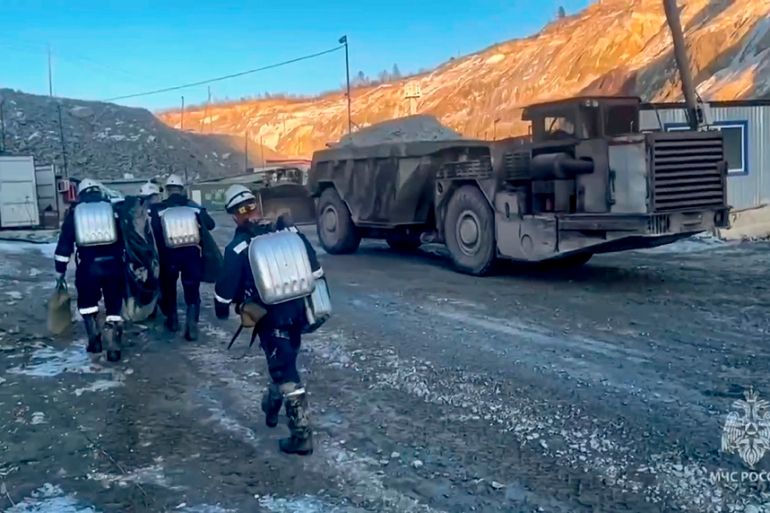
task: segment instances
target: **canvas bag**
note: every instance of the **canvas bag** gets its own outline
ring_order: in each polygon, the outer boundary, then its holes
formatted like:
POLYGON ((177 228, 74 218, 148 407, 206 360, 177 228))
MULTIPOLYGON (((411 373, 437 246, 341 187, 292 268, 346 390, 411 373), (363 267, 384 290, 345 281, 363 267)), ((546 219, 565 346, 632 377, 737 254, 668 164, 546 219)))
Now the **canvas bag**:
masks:
POLYGON ((66 280, 62 277, 56 282, 56 286, 48 302, 48 308, 47 325, 48 329, 52 334, 57 335, 62 333, 72 324, 71 303, 71 298, 67 286, 66 280))

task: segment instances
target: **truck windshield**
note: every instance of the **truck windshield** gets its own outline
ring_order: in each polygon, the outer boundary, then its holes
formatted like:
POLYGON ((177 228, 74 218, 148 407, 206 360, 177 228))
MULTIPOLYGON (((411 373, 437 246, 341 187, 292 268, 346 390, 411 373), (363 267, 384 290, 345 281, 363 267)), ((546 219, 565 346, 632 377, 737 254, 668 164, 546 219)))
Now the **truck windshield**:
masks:
POLYGON ((628 105, 609 106, 605 111, 605 135, 610 136, 616 136, 626 134, 635 133, 639 131, 638 114, 638 110, 636 106, 628 105))

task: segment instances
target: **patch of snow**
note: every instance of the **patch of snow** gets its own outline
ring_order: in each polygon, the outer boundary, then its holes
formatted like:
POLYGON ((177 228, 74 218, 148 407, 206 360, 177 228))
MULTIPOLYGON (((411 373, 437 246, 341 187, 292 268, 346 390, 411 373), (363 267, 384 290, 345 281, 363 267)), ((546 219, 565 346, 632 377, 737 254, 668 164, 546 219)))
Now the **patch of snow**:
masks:
POLYGON ((7 373, 39 377, 50 377, 57 376, 66 372, 81 374, 99 372, 99 368, 94 365, 81 344, 74 345, 64 350, 58 350, 49 346, 34 351, 30 359, 30 364, 9 369, 7 373))
POLYGON ((14 299, 19 300, 23 298, 22 294, 18 291, 7 291, 4 293, 10 297, 10 298, 14 299))
POLYGON ((163 487, 171 490, 182 491, 185 487, 174 486, 169 483, 164 472, 164 468, 160 465, 152 465, 152 466, 135 469, 125 474, 112 474, 97 472, 87 474, 90 480, 100 481, 105 486, 116 484, 121 487, 126 487, 132 484, 150 484, 163 487))
POLYGON ((16 505, 5 510, 4 513, 98 513, 98 510, 90 506, 81 506, 72 494, 65 495, 62 489, 58 486, 46 483, 16 505))
POLYGON ((673 243, 653 248, 637 250, 642 253, 660 254, 663 253, 692 253, 712 250, 726 247, 728 243, 710 234, 700 234, 673 243))
POLYGON ((35 250, 48 257, 53 258, 56 247, 56 243, 52 243, 38 244, 26 242, 4 241, 0 241, 0 253, 23 254, 28 254, 30 250, 35 250))
POLYGON ((273 513, 350 513, 364 511, 357 508, 336 506, 309 495, 296 498, 275 498, 271 496, 266 496, 259 499, 259 505, 273 513))
POLYGON ((124 385, 123 380, 97 380, 85 387, 75 389, 74 394, 79 397, 86 392, 101 392, 105 391, 109 389, 116 388, 124 385))
POLYGON ((7 373, 37 377, 54 377, 65 373, 76 374, 110 374, 113 380, 119 380, 123 377, 119 371, 106 368, 92 361, 89 355, 85 350, 85 341, 79 340, 61 351, 47 345, 35 350, 32 354, 28 363, 8 369, 7 373))
POLYGON ((236 510, 226 509, 220 506, 203 504, 205 505, 188 506, 184 504, 176 508, 178 512, 179 511, 183 513, 237 513, 236 510))
POLYGON ((231 417, 222 409, 218 407, 210 407, 209 411, 212 415, 205 421, 217 423, 224 430, 237 435, 243 440, 247 441, 255 447, 258 447, 260 439, 253 430, 243 425, 237 420, 231 417))
POLYGON ((46 415, 42 412, 33 412, 32 417, 31 423, 32 425, 36 425, 46 423, 45 416, 46 415))
POLYGON ((215 326, 209 323, 201 323, 200 330, 201 331, 210 337, 215 338, 225 339, 229 340, 235 332, 229 333, 221 328, 215 326))

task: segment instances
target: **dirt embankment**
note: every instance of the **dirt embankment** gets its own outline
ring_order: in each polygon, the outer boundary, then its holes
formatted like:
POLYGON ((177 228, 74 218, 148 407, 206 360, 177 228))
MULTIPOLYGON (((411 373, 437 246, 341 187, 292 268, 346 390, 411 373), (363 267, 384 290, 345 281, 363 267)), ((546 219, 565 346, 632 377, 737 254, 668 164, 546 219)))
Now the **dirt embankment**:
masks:
MULTIPOLYGON (((647 100, 676 100, 682 97, 670 36, 661 0, 602 0, 575 14, 553 22, 531 37, 504 42, 471 55, 453 59, 430 72, 391 83, 352 90, 352 122, 357 129, 410 114, 410 100, 404 97, 407 89, 420 89, 421 97, 415 101, 416 113, 433 115, 443 124, 466 137, 488 139, 527 134, 527 124, 521 121, 521 108, 532 103, 583 94, 636 94, 647 100)), ((770 97, 770 3, 753 0, 718 1, 691 0, 682 3, 682 23, 700 93, 705 100, 770 97)), ((207 133, 224 133, 242 137, 246 132, 254 143, 260 142, 283 155, 307 156, 344 136, 348 130, 347 101, 343 92, 320 97, 300 99, 270 99, 218 105, 184 111, 185 125, 207 133)), ((159 114, 161 121, 178 128, 181 112, 173 110, 159 114)))

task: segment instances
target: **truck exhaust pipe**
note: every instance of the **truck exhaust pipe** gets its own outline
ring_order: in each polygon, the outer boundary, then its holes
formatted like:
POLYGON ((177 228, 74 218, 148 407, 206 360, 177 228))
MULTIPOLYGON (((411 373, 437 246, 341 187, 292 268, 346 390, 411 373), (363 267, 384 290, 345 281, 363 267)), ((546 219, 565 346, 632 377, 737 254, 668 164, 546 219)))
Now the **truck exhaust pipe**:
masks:
POLYGON ((533 180, 556 180, 571 179, 578 175, 585 174, 591 174, 594 170, 594 165, 591 161, 575 159, 566 153, 548 153, 534 156, 530 162, 530 175, 533 180))
POLYGON ((666 17, 672 36, 675 57, 681 80, 683 93, 687 107, 686 112, 690 129, 697 132, 703 121, 703 113, 697 101, 696 92, 691 71, 679 14, 679 10, 675 0, 663 0, 666 17))

